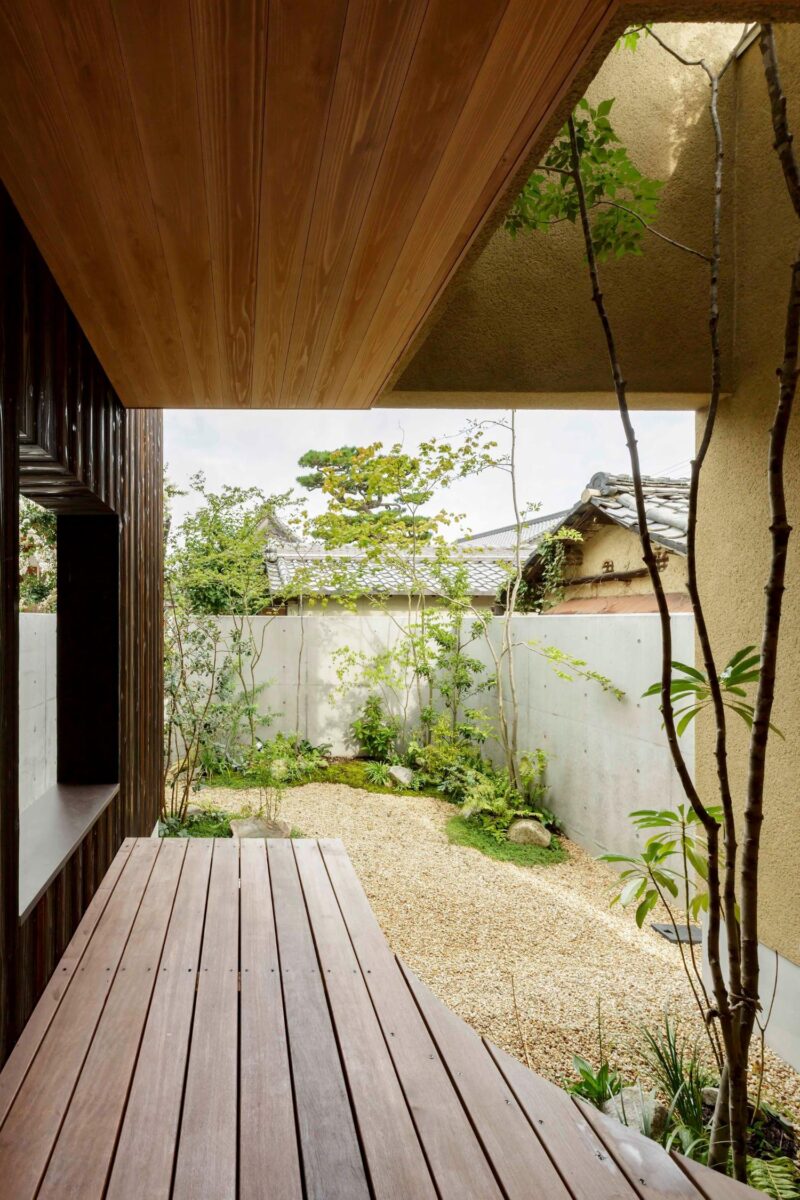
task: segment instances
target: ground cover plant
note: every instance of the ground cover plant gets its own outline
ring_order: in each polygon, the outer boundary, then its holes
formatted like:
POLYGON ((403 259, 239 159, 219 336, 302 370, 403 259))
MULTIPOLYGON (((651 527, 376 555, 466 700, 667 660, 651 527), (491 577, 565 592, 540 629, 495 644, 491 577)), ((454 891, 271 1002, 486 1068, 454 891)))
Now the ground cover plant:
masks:
POLYGON ((491 832, 457 814, 448 819, 445 829, 448 840, 451 844, 472 848, 493 859, 503 862, 510 862, 523 867, 547 866, 566 861, 570 856, 557 837, 552 839, 548 847, 517 844, 504 839, 499 840, 491 832))

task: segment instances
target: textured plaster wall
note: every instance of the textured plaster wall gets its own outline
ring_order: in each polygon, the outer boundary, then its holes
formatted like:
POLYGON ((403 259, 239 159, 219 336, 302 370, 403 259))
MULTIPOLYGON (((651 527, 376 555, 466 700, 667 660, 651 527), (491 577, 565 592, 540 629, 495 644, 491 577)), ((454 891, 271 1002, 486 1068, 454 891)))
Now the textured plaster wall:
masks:
MULTIPOLYGON (((566 573, 566 578, 602 574, 606 560, 613 562, 613 571, 634 570, 643 567, 641 546, 637 535, 618 526, 598 523, 594 528, 585 532, 583 541, 577 544, 582 553, 582 564, 569 567, 566 573)), ((565 599, 587 598, 650 594, 652 589, 648 576, 644 576, 628 581, 611 581, 604 583, 586 584, 565 588, 565 599)), ((685 559, 670 552, 662 577, 666 592, 685 592, 685 559)))
MULTIPOLYGON (((796 252, 799 229, 787 199, 772 141, 760 53, 756 44, 739 61, 736 78, 736 106, 735 203, 736 307, 735 390, 723 409, 704 475, 699 542, 701 581, 713 634, 723 660, 741 646, 760 641, 764 585, 768 564, 768 530, 767 453, 769 429, 777 395, 775 370, 782 358, 782 331, 791 262, 796 252)), ((795 963, 800 963, 800 700, 797 683, 800 667, 800 415, 796 412, 787 451, 787 485, 790 520, 795 528, 789 555, 780 663, 774 718, 787 740, 771 739, 763 835, 761 923, 761 941, 795 963)), ((792 127, 800 130, 800 27, 779 28, 778 46, 792 127)), ((711 725, 701 722, 698 729, 697 775, 703 794, 713 795, 714 775, 711 725)), ((746 739, 744 730, 734 720, 730 760, 739 798, 743 789, 746 739)))
MULTIPOLYGON (((426 340, 395 385, 401 391, 575 392, 611 390, 605 347, 591 300, 579 231, 565 224, 545 234, 519 235, 515 241, 500 227, 477 259, 454 284, 452 297, 426 340)), ((707 245, 711 208, 712 138, 706 112, 708 86, 702 72, 684 69, 652 41, 643 40, 637 52, 611 52, 588 93, 592 102, 615 96, 612 118, 615 128, 641 171, 666 181, 658 226, 671 236, 702 248, 707 245)), ((704 311, 707 277, 703 262, 649 237, 643 257, 607 263, 603 268, 604 290, 615 321, 629 385, 633 391, 707 392, 707 355, 704 311)), ((742 26, 682 26, 659 26, 670 41, 688 53, 725 51, 738 37, 742 26)), ((725 87, 721 102, 723 120, 730 125, 732 89, 725 87)))

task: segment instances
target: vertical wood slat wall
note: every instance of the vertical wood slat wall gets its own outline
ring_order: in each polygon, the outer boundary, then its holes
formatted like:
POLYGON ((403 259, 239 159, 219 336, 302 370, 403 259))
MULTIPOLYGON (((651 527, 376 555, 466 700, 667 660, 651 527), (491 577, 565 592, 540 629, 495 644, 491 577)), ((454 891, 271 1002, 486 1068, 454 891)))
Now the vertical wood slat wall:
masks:
POLYGON ((5 1059, 123 838, 149 834, 158 816, 161 789, 162 663, 162 423, 160 410, 125 410, 4 190, 0 187, 0 611, 0 1063, 5 1059), (18 921, 18 702, 18 504, 20 491, 57 512, 116 513, 120 519, 120 792, 89 832, 24 924, 18 921))

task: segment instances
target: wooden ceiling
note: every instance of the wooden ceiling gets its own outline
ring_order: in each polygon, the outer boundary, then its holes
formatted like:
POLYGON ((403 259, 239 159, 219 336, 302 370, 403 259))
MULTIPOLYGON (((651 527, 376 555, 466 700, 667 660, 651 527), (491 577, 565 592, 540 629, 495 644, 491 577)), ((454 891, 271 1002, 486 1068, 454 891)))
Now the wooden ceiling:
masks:
POLYGON ((368 407, 378 398, 475 237, 610 22, 622 19, 614 0, 20 0, 0 0, 0 174, 123 401, 130 406, 368 407))

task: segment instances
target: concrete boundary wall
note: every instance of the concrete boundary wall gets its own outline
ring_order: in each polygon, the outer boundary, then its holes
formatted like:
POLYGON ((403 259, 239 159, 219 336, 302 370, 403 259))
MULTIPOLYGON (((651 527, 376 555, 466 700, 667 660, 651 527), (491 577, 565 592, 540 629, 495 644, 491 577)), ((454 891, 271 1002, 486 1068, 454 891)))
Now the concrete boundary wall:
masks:
POLYGON ((34 800, 56 782, 56 614, 21 613, 19 617, 20 642, 19 695, 20 756, 19 763, 19 810, 27 808, 34 800))
MULTIPOLYGON (((520 710, 520 749, 544 748, 549 757, 550 804, 563 821, 570 836, 595 854, 606 848, 623 853, 634 852, 639 841, 626 816, 636 808, 673 806, 684 798, 664 738, 657 701, 641 697, 660 672, 660 629, 656 615, 517 616, 513 621, 520 710), (530 643, 555 646, 588 662, 591 668, 608 676, 627 693, 621 703, 594 683, 562 680, 530 643)), ((339 693, 335 652, 346 647, 372 657, 394 644, 401 635, 395 618, 383 614, 353 615, 334 613, 309 617, 253 617, 254 636, 265 644, 256 679, 265 685, 260 705, 274 714, 272 731, 292 732, 297 729, 315 743, 328 742, 335 754, 351 753, 348 727, 371 689, 358 683, 344 694, 339 693)), ((693 618, 685 614, 673 617, 674 657, 693 663, 693 618)), ((490 666, 492 659, 487 646, 476 640, 468 651, 490 666)), ((411 695, 405 714, 409 730, 417 720, 418 705, 411 695)), ((388 707, 401 716, 406 703, 403 695, 391 694, 388 707)), ((692 732, 683 739, 686 753, 693 762, 692 732)), ((488 692, 474 702, 493 710, 488 692)), ((499 639, 499 618, 490 635, 499 639)), ((231 621, 221 618, 223 629, 231 621)))

